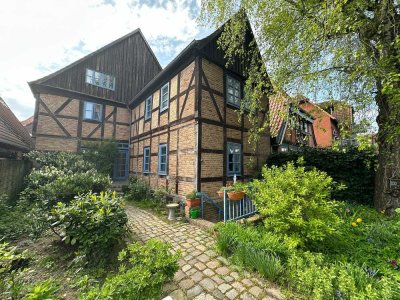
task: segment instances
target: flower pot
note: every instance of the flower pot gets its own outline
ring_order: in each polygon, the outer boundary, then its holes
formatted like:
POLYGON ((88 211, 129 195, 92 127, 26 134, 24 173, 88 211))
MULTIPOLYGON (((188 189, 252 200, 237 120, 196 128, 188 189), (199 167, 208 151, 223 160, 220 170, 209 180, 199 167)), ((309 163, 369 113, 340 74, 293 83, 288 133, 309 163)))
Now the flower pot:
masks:
POLYGON ((218 191, 217 193, 220 198, 223 199, 224 199, 224 191, 218 191))
POLYGON ((194 199, 186 199, 186 204, 188 208, 197 207, 199 207, 201 202, 200 199, 201 198, 196 198, 194 199))
POLYGON ((241 200, 245 196, 245 192, 243 191, 234 191, 226 193, 228 194, 229 200, 233 201, 237 201, 241 200))

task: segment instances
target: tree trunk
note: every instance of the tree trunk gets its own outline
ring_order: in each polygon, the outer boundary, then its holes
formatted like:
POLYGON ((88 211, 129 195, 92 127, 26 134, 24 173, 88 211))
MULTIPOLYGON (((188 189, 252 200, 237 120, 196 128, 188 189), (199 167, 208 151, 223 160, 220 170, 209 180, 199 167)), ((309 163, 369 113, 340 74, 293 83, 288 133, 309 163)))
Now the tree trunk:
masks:
MULTIPOLYGON (((379 211, 383 211, 388 214, 393 214, 394 210, 400 206, 400 135, 389 141, 386 131, 389 125, 394 126, 400 126, 400 120, 391 123, 389 116, 393 108, 388 105, 388 98, 379 92, 376 99, 379 109, 379 113, 377 121, 379 127, 378 138, 378 145, 379 149, 378 160, 378 165, 375 180, 375 189, 374 202, 375 208, 379 211), (397 179, 397 187, 393 184, 397 179)), ((381 91, 380 86, 378 83, 378 91, 381 91)))

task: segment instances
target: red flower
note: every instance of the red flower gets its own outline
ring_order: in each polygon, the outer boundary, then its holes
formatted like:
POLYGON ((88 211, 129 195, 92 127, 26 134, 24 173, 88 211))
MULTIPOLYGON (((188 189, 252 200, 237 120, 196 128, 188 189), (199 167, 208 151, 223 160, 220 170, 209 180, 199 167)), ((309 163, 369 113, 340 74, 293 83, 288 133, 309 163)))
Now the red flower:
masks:
POLYGON ((396 260, 392 259, 393 260, 389 260, 388 263, 392 265, 393 267, 397 269, 398 267, 398 262, 396 260))

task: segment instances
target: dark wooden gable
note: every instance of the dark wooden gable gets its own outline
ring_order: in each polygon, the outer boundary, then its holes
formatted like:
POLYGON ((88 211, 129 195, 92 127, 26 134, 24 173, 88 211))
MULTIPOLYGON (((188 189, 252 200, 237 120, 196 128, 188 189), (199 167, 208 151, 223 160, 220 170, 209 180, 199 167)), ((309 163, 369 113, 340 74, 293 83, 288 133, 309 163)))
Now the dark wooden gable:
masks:
POLYGON ((162 69, 154 54, 139 29, 131 33, 96 51, 64 68, 50 75, 38 80, 32 83, 51 86, 74 91, 114 101, 127 103, 152 79, 159 73, 162 69), (115 91, 111 90, 86 83, 86 69, 94 70, 103 73, 115 76, 115 91))
MULTIPOLYGON (((225 52, 219 47, 217 42, 221 35, 223 31, 225 24, 222 26, 212 34, 204 39, 199 41, 199 49, 203 56, 214 63, 224 67, 233 72, 239 75, 244 76, 245 63, 243 59, 238 57, 234 59, 233 63, 227 66, 227 61, 224 56, 225 56, 225 52)), ((251 29, 247 30, 245 39, 246 41, 247 46, 254 37, 251 29)))

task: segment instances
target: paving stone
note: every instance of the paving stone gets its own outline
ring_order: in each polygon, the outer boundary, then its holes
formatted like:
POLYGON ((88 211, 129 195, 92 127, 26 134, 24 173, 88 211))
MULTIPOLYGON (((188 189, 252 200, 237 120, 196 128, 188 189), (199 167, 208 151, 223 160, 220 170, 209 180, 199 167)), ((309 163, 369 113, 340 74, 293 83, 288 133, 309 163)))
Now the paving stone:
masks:
POLYGON ((216 259, 221 262, 221 263, 225 265, 229 265, 229 263, 227 259, 221 256, 218 256, 216 259))
POLYGON ((187 297, 188 299, 192 299, 197 296, 203 292, 203 288, 199 285, 197 285, 193 287, 187 291, 187 297))
POLYGON ((207 248, 203 245, 198 245, 196 248, 201 251, 203 252, 207 250, 207 248))
POLYGON ((210 261, 210 260, 209 256, 205 255, 206 254, 202 254, 196 258, 198 259, 198 260, 204 263, 210 261))
POLYGON ((245 293, 241 295, 240 298, 240 299, 245 300, 256 300, 256 298, 255 298, 251 295, 247 293, 245 293))
POLYGON ((204 271, 203 269, 203 275, 204 273, 207 277, 211 277, 216 273, 210 269, 205 269, 204 271))
POLYGON ((188 264, 184 265, 181 269, 184 273, 185 272, 189 270, 189 268, 190 270, 192 266, 188 264))
POLYGON ((220 264, 218 261, 212 260, 214 261, 211 261, 207 263, 206 264, 208 268, 209 266, 209 268, 213 269, 217 268, 220 264))
POLYGON ((181 281, 177 284, 184 290, 187 290, 194 286, 194 281, 191 279, 186 279, 181 281))
POLYGON ((249 289, 249 292, 256 297, 259 297, 261 295, 262 291, 262 289, 257 286, 253 286, 253 287, 249 289))
POLYGON ((183 272, 180 270, 179 270, 175 273, 174 278, 174 280, 178 282, 179 281, 186 277, 187 275, 183 272))
POLYGON ((239 282, 236 281, 232 283, 232 286, 237 290, 240 292, 243 292, 246 288, 239 282))
POLYGON ((185 293, 181 290, 176 290, 172 292, 169 296, 174 300, 185 300, 186 298, 185 293))
POLYGON ((241 283, 245 285, 246 287, 250 287, 254 285, 252 281, 246 278, 242 280, 241 279, 241 283))
POLYGON ((204 278, 204 279, 200 281, 200 285, 206 290, 210 292, 214 290, 216 287, 215 282, 209 278, 204 278))
POLYGON ((234 278, 230 276, 223 276, 222 279, 227 282, 231 282, 234 281, 234 278))
POLYGON ((211 250, 206 250, 208 251, 203 252, 211 258, 217 257, 217 253, 215 251, 211 250))
POLYGON ((195 264, 195 267, 201 271, 205 269, 206 269, 206 265, 205 265, 201 262, 199 262, 195 264))
POLYGON ((230 275, 232 277, 236 280, 238 280, 240 277, 239 273, 235 272, 231 272, 230 275))
POLYGON ((196 282, 197 282, 201 281, 204 277, 203 273, 199 271, 196 271, 195 273, 191 275, 191 279, 195 281, 196 282))
POLYGON ((193 275, 194 273, 198 272, 196 268, 192 268, 186 272, 185 273, 189 276, 193 275))
POLYGON ((219 300, 225 299, 225 295, 220 291, 217 288, 212 294, 212 296, 216 299, 221 299, 219 300))
POLYGON ((216 275, 211 278, 219 285, 225 282, 219 275, 216 275))
POLYGON ((225 296, 229 299, 234 299, 240 294, 234 289, 232 289, 226 293, 225 296))
POLYGON ((215 300, 215 299, 212 295, 204 293, 203 293, 199 295, 195 298, 193 299, 196 300, 215 300))
POLYGON ((284 299, 284 297, 282 293, 276 288, 267 288, 266 291, 267 295, 268 295, 275 299, 284 299))
POLYGON ((222 284, 218 286, 218 288, 222 293, 226 293, 228 290, 232 288, 232 286, 228 284, 224 283, 222 283, 222 284))
POLYGON ((225 275, 229 273, 230 273, 230 272, 229 268, 228 268, 224 266, 225 267, 220 267, 216 269, 216 273, 220 275, 225 275))
POLYGON ((167 294, 179 288, 178 287, 174 282, 168 282, 170 283, 166 283, 163 287, 163 289, 162 289, 165 294, 167 294))

